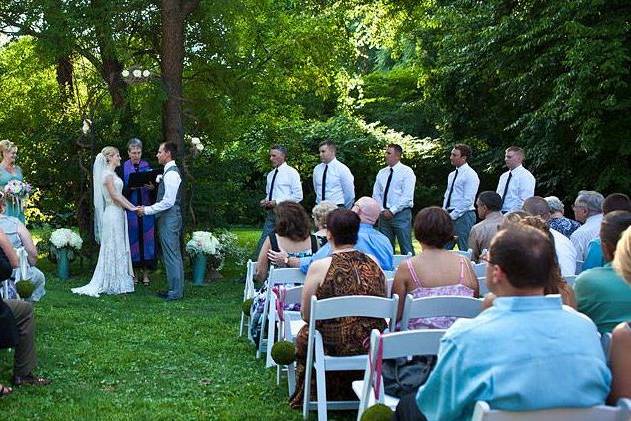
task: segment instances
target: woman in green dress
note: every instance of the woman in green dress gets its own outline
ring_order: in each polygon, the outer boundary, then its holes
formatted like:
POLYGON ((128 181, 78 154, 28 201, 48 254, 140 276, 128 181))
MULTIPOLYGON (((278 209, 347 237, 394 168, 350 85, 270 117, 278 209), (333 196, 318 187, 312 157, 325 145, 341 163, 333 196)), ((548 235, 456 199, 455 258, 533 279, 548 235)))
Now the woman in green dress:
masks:
MULTIPOLYGON (((17 146, 12 142, 8 140, 2 140, 0 143, 0 153, 2 160, 0 163, 0 191, 4 193, 4 187, 12 180, 16 180, 23 181, 23 177, 21 168, 15 164, 17 156, 17 146)), ((4 215, 11 216, 18 218, 23 224, 25 221, 24 212, 20 201, 7 197, 4 215)))

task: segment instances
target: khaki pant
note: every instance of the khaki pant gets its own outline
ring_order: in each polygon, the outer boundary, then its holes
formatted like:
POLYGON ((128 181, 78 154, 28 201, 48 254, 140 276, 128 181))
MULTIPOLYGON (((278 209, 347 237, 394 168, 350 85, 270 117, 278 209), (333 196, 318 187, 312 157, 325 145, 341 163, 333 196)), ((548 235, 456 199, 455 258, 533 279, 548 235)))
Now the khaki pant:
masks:
POLYGON ((31 373, 35 368, 37 364, 37 359, 34 341, 35 333, 35 324, 32 304, 26 301, 14 300, 5 300, 5 302, 11 310, 15 319, 18 331, 18 342, 15 348, 14 369, 13 376, 25 376, 31 373))

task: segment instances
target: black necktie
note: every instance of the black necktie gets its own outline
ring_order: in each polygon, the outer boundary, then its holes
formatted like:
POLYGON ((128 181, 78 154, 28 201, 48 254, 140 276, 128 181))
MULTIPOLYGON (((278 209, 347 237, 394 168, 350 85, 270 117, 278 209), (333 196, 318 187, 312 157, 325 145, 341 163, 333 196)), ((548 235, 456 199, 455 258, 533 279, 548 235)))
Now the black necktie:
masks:
POLYGON ((324 201, 325 199, 326 180, 327 173, 328 169, 328 163, 325 167, 322 178, 322 186, 321 197, 321 201, 324 201))
POLYGON ((456 168, 455 174, 453 179, 451 185, 448 195, 446 203, 446 209, 449 209, 452 195, 454 188, 455 182, 458 175, 458 168, 456 168))
POLYGON ((503 206, 507 193, 510 181, 511 181, 512 176, 512 172, 509 172, 509 175, 506 182, 502 196, 501 205, 501 209, 503 206))
POLYGON ((276 177, 278 173, 278 169, 275 169, 275 171, 272 180, 268 196, 268 201, 270 201, 272 200, 273 190, 275 182, 276 177))
POLYGON ((133 164, 134 166, 135 172, 138 172, 139 170, 139 164, 133 164))
POLYGON ((392 179, 393 175, 393 169, 391 166, 390 171, 390 173, 387 180, 384 192, 383 201, 383 207, 384 209, 388 209, 387 204, 387 197, 392 179))

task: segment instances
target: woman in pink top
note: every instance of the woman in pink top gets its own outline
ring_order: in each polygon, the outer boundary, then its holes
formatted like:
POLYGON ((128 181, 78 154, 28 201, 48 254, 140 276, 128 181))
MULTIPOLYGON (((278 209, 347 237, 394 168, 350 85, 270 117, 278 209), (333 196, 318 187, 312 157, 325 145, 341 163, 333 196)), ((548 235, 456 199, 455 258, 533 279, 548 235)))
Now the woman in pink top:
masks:
MULTIPOLYGON (((414 226, 415 237, 422 246, 422 253, 401 263, 396 272, 392 292, 400 297, 397 320, 401 320, 406 294, 412 294, 415 298, 432 296, 447 295, 479 297, 479 286, 471 262, 466 258, 443 248, 454 238, 454 225, 452 219, 444 209, 435 206, 422 209, 415 217, 414 226)), ((409 329, 426 328, 448 328, 454 321, 454 317, 438 317, 423 319, 411 319, 409 323, 409 329)))

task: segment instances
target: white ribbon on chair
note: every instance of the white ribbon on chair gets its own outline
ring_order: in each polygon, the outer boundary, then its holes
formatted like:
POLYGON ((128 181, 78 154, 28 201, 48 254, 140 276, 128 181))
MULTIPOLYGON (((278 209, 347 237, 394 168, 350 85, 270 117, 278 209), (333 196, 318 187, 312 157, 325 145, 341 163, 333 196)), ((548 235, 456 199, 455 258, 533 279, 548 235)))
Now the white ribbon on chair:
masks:
POLYGON ((14 276, 15 282, 22 280, 30 280, 30 266, 28 260, 28 254, 24 247, 20 247, 15 250, 18 256, 19 262, 18 268, 14 269, 14 276))

